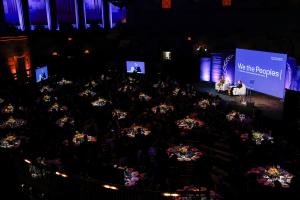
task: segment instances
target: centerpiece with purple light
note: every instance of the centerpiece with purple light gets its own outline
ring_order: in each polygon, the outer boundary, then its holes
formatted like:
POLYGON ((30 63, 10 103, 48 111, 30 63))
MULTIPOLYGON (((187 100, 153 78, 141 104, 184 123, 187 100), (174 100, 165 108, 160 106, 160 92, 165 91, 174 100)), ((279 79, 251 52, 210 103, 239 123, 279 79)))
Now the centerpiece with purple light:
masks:
POLYGON ((45 103, 49 103, 51 100, 51 96, 47 95, 45 95, 44 97, 43 95, 43 100, 45 103))
POLYGON ((173 96, 178 96, 179 94, 183 96, 187 95, 186 91, 178 87, 176 87, 172 92, 173 96))
POLYGON ((252 133, 252 134, 245 133, 240 135, 240 137, 242 141, 246 141, 250 139, 252 141, 257 145, 261 145, 264 142, 274 143, 274 139, 270 134, 266 133, 258 132, 259 131, 255 131, 253 132, 252 133))
POLYGON ((140 173, 132 168, 125 168, 124 173, 124 178, 125 186, 130 187, 137 185, 138 182, 143 179, 145 175, 144 173, 140 173))
POLYGON ((99 84, 95 81, 93 80, 85 84, 85 87, 89 87, 94 88, 99 84))
POLYGON ((9 114, 15 113, 14 112, 15 108, 14 107, 12 104, 9 104, 3 108, 2 113, 9 114))
POLYGON ((196 106, 202 109, 206 109, 211 105, 209 100, 208 99, 204 99, 199 101, 196 103, 196 106))
POLYGON ((248 174, 256 174, 258 175, 257 180, 258 183, 265 186, 275 187, 275 183, 276 181, 280 183, 283 188, 289 188, 293 177, 293 175, 280 167, 278 164, 277 166, 259 167, 250 169, 248 172, 248 174))
MULTIPOLYGON (((199 193, 199 197, 200 199, 219 200, 223 199, 223 197, 214 191, 209 189, 205 187, 202 187, 191 185, 187 186, 185 186, 181 189, 178 189, 177 192, 195 192, 199 193)), ((189 199, 188 197, 180 196, 178 197, 176 197, 175 200, 185 200, 189 199)))
POLYGON ((93 143, 97 141, 96 137, 90 136, 86 134, 78 132, 77 130, 76 133, 73 138, 72 140, 74 144, 78 146, 84 142, 85 142, 85 138, 87 142, 92 143, 93 143))
POLYGON ((48 112, 55 112, 66 111, 69 109, 65 106, 63 106, 57 103, 54 103, 53 105, 49 107, 48 112))
POLYGON ((112 115, 113 117, 119 119, 117 120, 125 119, 128 113, 126 112, 124 112, 118 109, 114 109, 112 112, 112 115))
POLYGON ((158 106, 156 106, 151 109, 153 113, 158 114, 157 112, 158 108, 160 112, 158 113, 161 114, 165 114, 173 111, 174 109, 174 107, 170 105, 165 104, 161 104, 158 106))
POLYGON ((147 95, 146 94, 141 92, 139 95, 139 100, 142 101, 149 101, 153 98, 151 96, 147 95))
POLYGON ((73 118, 66 115, 65 116, 57 120, 56 123, 59 127, 63 128, 66 124, 70 124, 70 125, 74 126, 75 120, 73 118))
POLYGON ((181 145, 177 146, 174 146, 167 149, 167 153, 170 158, 176 155, 177 161, 195 161, 199 159, 199 158, 203 156, 203 153, 196 148, 186 145, 181 145))
POLYGON ((4 138, 0 140, 0 147, 2 148, 9 149, 18 148, 20 146, 21 142, 21 140, 17 137, 14 135, 9 135, 4 138))
POLYGON ((26 121, 22 119, 17 119, 11 116, 8 120, 3 122, 0 124, 0 128, 4 129, 7 128, 13 129, 15 128, 19 128, 25 125, 26 123, 26 121))
POLYGON ((46 92, 52 92, 53 91, 53 87, 52 89, 49 85, 47 85, 43 86, 40 90, 40 92, 43 92, 41 93, 46 92))
POLYGON ((96 93, 88 89, 85 90, 79 93, 79 96, 84 97, 93 97, 97 94, 96 93))
POLYGON ((237 120, 241 122, 245 121, 246 117, 245 114, 240 113, 235 111, 233 111, 231 112, 226 115, 226 119, 229 121, 232 121, 237 120))
POLYGON ((99 96, 99 98, 91 103, 94 107, 103 107, 107 105, 111 104, 111 101, 107 100, 103 98, 100 98, 99 96))
POLYGON ((191 130, 197 127, 201 127, 204 126, 204 122, 198 119, 197 119, 194 117, 193 117, 188 116, 183 119, 179 120, 176 121, 176 125, 177 125, 179 129, 186 130, 191 130))
POLYGON ((71 85, 73 82, 69 80, 67 80, 63 78, 63 79, 57 82, 58 85, 62 86, 67 85, 71 85))
POLYGON ((137 134, 140 134, 146 136, 150 134, 151 132, 148 128, 138 125, 133 125, 129 128, 127 128, 123 129, 123 131, 128 137, 132 138, 136 137, 137 134))

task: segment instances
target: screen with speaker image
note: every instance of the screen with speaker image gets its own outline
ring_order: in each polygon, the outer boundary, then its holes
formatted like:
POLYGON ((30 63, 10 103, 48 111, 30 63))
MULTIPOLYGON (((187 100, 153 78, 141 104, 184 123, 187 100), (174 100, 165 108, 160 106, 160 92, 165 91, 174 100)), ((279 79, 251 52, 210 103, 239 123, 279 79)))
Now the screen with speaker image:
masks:
POLYGON ((246 86, 246 87, 256 91, 276 97, 280 98, 284 98, 285 86, 285 77, 286 69, 287 55, 285 54, 258 51, 242 49, 236 49, 235 75, 235 81, 241 80, 246 86))
POLYGON ((139 61, 126 61, 127 74, 128 73, 134 73, 145 74, 145 62, 139 61))
POLYGON ((47 80, 48 78, 48 67, 46 66, 42 67, 40 67, 35 70, 36 74, 36 82, 40 82, 44 80, 47 80))
POLYGON ((163 50, 162 55, 163 60, 171 60, 172 59, 171 54, 171 52, 169 51, 164 51, 163 50))

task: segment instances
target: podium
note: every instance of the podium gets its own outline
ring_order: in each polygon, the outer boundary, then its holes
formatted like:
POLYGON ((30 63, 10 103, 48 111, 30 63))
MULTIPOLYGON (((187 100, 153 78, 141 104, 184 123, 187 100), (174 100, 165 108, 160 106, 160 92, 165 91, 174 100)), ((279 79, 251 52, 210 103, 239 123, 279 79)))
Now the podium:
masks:
POLYGON ((247 88, 247 101, 246 103, 248 107, 250 107, 254 108, 255 103, 253 102, 252 101, 252 90, 254 90, 254 86, 255 80, 249 80, 249 82, 247 88))

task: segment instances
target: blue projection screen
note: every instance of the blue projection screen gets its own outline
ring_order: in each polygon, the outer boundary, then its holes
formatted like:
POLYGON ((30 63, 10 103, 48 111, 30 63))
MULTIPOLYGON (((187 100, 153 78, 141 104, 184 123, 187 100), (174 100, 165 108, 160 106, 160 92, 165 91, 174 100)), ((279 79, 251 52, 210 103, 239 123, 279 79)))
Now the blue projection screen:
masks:
POLYGON ((257 51, 241 49, 236 49, 235 77, 235 82, 241 80, 245 84, 247 88, 276 97, 283 98, 285 89, 285 77, 286 69, 287 55, 285 54, 257 51))
POLYGON ((133 73, 135 72, 141 74, 145 74, 145 63, 140 61, 126 61, 127 73, 133 73))
POLYGON ((36 82, 40 82, 44 80, 48 79, 48 70, 47 66, 43 66, 45 67, 37 68, 36 71, 36 82))

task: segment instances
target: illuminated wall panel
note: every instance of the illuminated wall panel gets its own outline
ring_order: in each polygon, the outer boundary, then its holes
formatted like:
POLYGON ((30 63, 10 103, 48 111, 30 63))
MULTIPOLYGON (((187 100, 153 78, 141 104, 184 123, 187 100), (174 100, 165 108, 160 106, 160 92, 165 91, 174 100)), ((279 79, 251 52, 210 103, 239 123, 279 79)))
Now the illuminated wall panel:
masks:
POLYGON ((75 1, 73 0, 56 0, 56 10, 58 25, 59 27, 64 24, 74 25, 72 26, 75 27, 76 27, 76 18, 75 5, 75 1))
POLYGON ((222 0, 222 6, 225 7, 230 7, 232 4, 232 0, 222 0))
POLYGON ((126 8, 124 7, 121 8, 114 5, 110 3, 110 20, 111 28, 112 28, 118 24, 125 23, 126 23, 126 8))
POLYGON ((103 26, 103 7, 102 0, 84 0, 85 10, 86 23, 88 27, 92 24, 101 26, 102 28, 103 26))
POLYGON ((171 9, 171 0, 162 0, 162 8, 165 9, 171 9))
POLYGON ((22 30, 24 30, 24 26, 23 13, 21 4, 21 0, 3 0, 3 4, 5 17, 5 21, 10 24, 14 25, 18 28, 22 30))
POLYGON ((48 5, 46 5, 47 1, 48 0, 28 0, 29 10, 30 21, 32 26, 33 27, 37 25, 40 26, 45 26, 45 28, 49 28, 48 24, 49 26, 48 20, 50 20, 50 15, 48 18, 47 11, 48 5))

